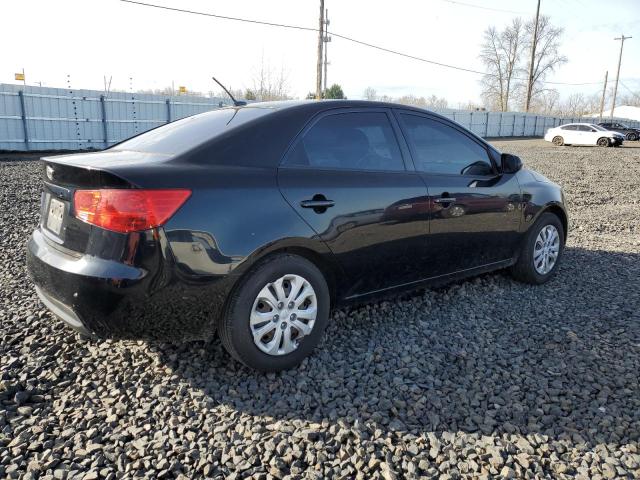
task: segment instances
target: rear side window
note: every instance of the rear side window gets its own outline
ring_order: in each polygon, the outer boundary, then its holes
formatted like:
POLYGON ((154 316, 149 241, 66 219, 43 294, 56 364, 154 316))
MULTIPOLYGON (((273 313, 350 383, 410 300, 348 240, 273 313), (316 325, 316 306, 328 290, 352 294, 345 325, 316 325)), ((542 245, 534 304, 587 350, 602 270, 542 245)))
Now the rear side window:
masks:
POLYGON ((112 147, 115 150, 126 150, 175 155, 191 149, 223 133, 269 113, 271 109, 246 107, 237 109, 227 108, 216 110, 178 120, 136 136, 112 147))
POLYGON ((439 121, 424 117, 410 114, 400 114, 405 132, 413 154, 416 169, 422 172, 438 174, 490 175, 494 172, 487 149, 456 129, 439 121))
POLYGON ((575 131, 577 130, 577 126, 575 125, 568 125, 566 126, 562 126, 561 129, 564 130, 568 130, 575 131))
POLYGON ((322 118, 309 129, 297 143, 285 160, 284 165, 310 166, 318 168, 393 171, 404 171, 405 167, 397 140, 387 114, 382 112, 352 112, 328 115, 322 118))

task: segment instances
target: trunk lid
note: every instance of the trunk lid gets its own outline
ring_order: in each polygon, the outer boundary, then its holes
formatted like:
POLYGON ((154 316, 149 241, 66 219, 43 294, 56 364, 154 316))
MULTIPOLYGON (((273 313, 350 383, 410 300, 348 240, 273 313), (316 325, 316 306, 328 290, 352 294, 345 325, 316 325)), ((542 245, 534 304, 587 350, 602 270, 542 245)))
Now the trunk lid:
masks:
MULTIPOLYGON (((120 188, 134 188, 138 186, 125 178, 121 172, 126 172, 128 168, 140 168, 141 165, 165 160, 156 154, 120 151, 99 152, 42 157, 42 167, 43 189, 41 198, 40 221, 40 229, 52 245, 72 255, 80 255, 84 253, 93 253, 90 243, 92 232, 97 228, 76 218, 73 209, 73 199, 75 191, 79 189, 120 188)), ((127 236, 115 234, 123 237, 127 236)))

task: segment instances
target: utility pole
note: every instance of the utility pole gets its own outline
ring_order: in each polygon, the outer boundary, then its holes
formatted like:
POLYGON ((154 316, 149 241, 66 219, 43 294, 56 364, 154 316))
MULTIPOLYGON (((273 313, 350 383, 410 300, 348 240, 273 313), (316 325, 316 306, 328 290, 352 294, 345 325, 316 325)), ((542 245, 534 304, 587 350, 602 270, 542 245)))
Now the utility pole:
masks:
POLYGON ((532 39, 531 52, 528 81, 527 92, 525 100, 525 112, 528 112, 530 107, 530 102, 532 94, 535 54, 537 43, 540 7, 541 0, 537 0, 537 7, 535 19, 534 34, 532 39))
POLYGON ((319 27, 318 38, 317 61, 317 70, 316 93, 316 99, 319 100, 322 98, 322 85, 323 51, 324 29, 324 0, 320 0, 320 6, 319 27))
POLYGON ((325 12, 324 26, 325 24, 323 43, 324 41, 324 71, 323 80, 324 86, 323 91, 326 92, 327 90, 327 65, 329 64, 327 56, 328 43, 331 41, 331 37, 327 35, 328 31, 328 27, 330 23, 328 16, 328 9, 326 9, 325 12))
POLYGON ((613 39, 616 40, 620 40, 621 44, 619 56, 619 60, 617 70, 616 80, 614 86, 614 90, 611 111, 610 116, 612 119, 614 115, 614 111, 616 100, 618 83, 620 75, 621 62, 624 43, 625 39, 631 39, 631 36, 625 37, 623 33, 620 37, 613 39))
POLYGON ((606 91, 608 78, 608 71, 605 72, 605 77, 602 94, 600 105, 599 118, 602 122, 602 118, 605 100, 606 91))

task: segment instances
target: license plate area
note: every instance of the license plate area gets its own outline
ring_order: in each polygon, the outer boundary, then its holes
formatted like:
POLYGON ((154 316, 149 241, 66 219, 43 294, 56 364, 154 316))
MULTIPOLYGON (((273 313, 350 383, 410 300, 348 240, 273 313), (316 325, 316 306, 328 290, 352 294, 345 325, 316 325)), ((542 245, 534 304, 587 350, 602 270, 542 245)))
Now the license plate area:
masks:
POLYGON ((47 230, 53 233, 60 238, 63 230, 63 223, 65 211, 65 202, 62 201, 55 198, 49 194, 47 195, 48 202, 45 203, 46 212, 46 216, 44 224, 47 230))

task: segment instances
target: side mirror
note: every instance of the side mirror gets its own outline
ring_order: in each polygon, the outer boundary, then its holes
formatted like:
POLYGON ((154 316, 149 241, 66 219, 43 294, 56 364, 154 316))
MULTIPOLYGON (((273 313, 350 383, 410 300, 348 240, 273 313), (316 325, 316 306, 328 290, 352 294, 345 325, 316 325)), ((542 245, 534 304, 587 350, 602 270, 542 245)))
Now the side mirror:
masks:
POLYGON ((523 165, 522 160, 517 156, 511 154, 503 153, 501 155, 502 173, 516 173, 522 169, 523 165))

